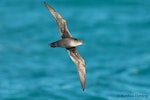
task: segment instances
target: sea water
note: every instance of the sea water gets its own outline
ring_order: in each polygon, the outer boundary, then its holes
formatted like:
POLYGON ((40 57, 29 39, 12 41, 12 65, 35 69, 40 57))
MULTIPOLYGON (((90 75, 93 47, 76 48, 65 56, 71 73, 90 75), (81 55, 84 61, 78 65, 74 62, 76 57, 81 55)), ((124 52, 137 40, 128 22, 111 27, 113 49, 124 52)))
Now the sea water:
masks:
POLYGON ((78 100, 123 100, 121 99, 130 100, 145 100, 150 99, 150 5, 150 0, 73 0, 45 0, 48 3, 66 19, 69 30, 72 35, 73 36, 82 40, 87 44, 77 47, 77 50, 84 59, 86 64, 86 87, 84 93, 82 90, 74 63, 72 62, 65 49, 59 48, 50 48, 48 44, 60 39, 60 35, 55 20, 49 13, 42 0, 1 0, 0 3, 0 100, 78 100))

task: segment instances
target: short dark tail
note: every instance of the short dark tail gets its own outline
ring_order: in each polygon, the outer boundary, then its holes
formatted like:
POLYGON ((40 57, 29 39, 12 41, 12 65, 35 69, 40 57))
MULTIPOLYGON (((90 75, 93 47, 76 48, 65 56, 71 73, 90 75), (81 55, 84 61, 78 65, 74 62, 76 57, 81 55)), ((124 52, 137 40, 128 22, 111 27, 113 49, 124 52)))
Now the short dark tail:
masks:
POLYGON ((55 41, 54 43, 50 43, 49 45, 54 48, 57 47, 57 43, 55 41))

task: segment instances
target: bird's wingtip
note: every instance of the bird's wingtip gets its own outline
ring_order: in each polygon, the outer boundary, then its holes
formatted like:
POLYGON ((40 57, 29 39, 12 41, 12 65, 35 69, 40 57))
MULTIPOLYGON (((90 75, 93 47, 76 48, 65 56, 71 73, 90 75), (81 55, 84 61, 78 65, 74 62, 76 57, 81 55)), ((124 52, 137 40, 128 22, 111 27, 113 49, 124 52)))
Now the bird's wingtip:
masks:
POLYGON ((85 72, 83 70, 83 72, 79 70, 78 73, 81 85, 83 92, 85 89, 85 85, 86 81, 85 72))
POLYGON ((83 85, 81 82, 83 93, 85 89, 85 82, 83 85))
POLYGON ((46 7, 47 5, 49 4, 45 1, 43 2, 46 7))
POLYGON ((82 88, 82 89, 84 93, 85 88, 82 88))
POLYGON ((45 0, 43 3, 46 4, 45 0))

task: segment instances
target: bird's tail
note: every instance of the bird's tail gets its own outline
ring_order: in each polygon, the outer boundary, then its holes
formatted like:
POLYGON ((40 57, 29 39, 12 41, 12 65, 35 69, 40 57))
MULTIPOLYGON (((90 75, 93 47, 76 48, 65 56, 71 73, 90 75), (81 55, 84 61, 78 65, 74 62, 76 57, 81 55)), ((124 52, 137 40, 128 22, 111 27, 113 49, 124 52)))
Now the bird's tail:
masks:
POLYGON ((54 48, 57 47, 57 43, 55 42, 51 43, 49 45, 54 48))

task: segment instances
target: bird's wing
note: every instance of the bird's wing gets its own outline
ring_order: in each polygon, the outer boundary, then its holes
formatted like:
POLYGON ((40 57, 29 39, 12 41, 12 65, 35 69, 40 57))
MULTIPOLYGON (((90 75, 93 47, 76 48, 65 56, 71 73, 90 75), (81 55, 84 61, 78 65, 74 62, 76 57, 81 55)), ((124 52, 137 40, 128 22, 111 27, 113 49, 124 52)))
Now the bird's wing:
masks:
POLYGON ((60 32, 61 38, 67 38, 71 37, 71 35, 67 27, 66 20, 62 18, 62 16, 57 12, 49 5, 45 2, 44 3, 45 5, 49 11, 55 19, 56 21, 60 32))
POLYGON ((77 68, 80 81, 83 91, 84 91, 85 86, 86 76, 85 64, 83 58, 80 56, 75 47, 71 48, 67 48, 68 53, 70 56, 70 57, 75 64, 77 68))

